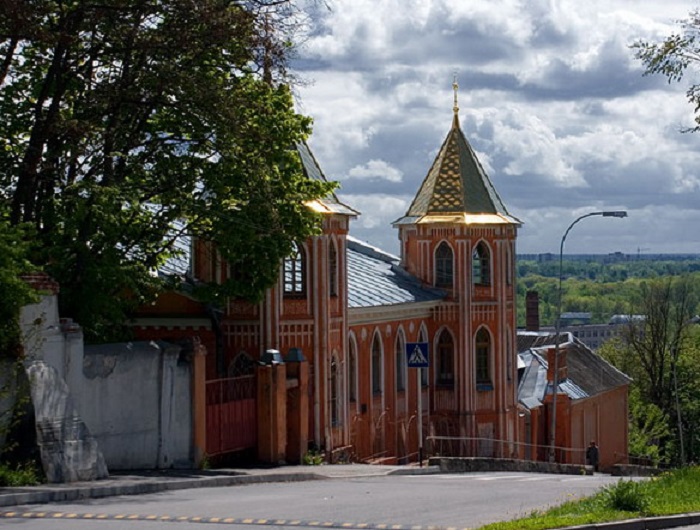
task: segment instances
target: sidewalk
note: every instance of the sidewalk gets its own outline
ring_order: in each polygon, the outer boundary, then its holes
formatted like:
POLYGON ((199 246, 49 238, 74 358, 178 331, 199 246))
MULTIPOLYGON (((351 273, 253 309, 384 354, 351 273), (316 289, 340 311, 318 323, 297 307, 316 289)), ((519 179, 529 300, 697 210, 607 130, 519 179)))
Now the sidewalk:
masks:
POLYGON ((437 467, 389 466, 379 465, 351 464, 346 465, 296 466, 283 466, 271 468, 239 469, 147 471, 128 473, 112 473, 108 479, 96 481, 61 484, 45 484, 37 486, 0 488, 0 508, 19 505, 72 501, 83 499, 123 495, 135 495, 174 490, 205 487, 219 487, 268 482, 285 482, 386 475, 391 474, 409 474, 432 473, 440 471, 437 467))

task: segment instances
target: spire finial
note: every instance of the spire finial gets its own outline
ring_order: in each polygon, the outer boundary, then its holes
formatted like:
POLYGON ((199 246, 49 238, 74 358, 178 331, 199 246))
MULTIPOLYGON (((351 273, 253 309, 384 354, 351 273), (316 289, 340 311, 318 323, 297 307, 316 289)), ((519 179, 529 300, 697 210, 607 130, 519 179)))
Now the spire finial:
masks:
POLYGON ((454 102, 453 111, 455 115, 456 116, 457 116, 459 111, 458 102, 458 90, 459 86, 457 82, 457 75, 456 70, 453 75, 453 80, 454 102))

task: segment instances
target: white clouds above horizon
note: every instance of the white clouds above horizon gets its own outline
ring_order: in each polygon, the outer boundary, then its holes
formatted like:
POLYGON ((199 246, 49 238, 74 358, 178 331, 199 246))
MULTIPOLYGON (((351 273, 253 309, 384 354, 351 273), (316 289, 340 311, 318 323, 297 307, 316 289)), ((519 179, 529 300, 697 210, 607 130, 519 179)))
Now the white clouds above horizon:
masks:
POLYGON ((351 234, 396 253, 397 239, 390 222, 405 213, 450 126, 452 111, 452 74, 458 72, 461 126, 509 210, 524 222, 518 245, 522 252, 551 251, 576 213, 601 209, 627 209, 631 217, 611 229, 606 222, 586 225, 599 230, 596 238, 586 238, 585 227, 577 227, 576 249, 582 252, 632 252, 641 247, 664 252, 700 252, 700 234, 677 223, 700 221, 700 160, 697 147, 700 137, 678 132, 692 124, 693 110, 683 95, 688 83, 670 84, 656 76, 645 77, 629 45, 639 39, 660 39, 678 28, 673 22, 687 16, 694 6, 685 1, 619 0, 579 2, 572 0, 474 0, 326 0, 332 9, 312 12, 313 29, 294 66, 309 85, 299 87, 301 111, 314 118, 314 133, 310 143, 328 178, 340 181, 343 198, 364 214, 351 225, 351 234))
POLYGON ((401 182, 403 175, 401 171, 393 167, 385 161, 373 159, 366 164, 353 167, 349 170, 347 178, 366 179, 381 179, 397 183, 401 182))

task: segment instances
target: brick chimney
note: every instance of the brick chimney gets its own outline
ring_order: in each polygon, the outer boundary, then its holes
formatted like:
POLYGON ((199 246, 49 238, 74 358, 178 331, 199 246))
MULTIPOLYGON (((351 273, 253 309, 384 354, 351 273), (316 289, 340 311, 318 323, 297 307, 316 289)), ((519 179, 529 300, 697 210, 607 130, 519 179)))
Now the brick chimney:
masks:
MULTIPOLYGON (((559 355, 558 368, 559 374, 558 381, 561 382, 568 378, 567 355, 567 349, 560 347, 558 354, 559 355)), ((547 361, 548 365, 547 374, 547 382, 554 382, 555 351, 555 348, 552 347, 547 350, 547 361)))
POLYGON ((526 294, 526 331, 539 331, 540 327, 539 318, 539 299, 537 291, 528 291, 526 294))

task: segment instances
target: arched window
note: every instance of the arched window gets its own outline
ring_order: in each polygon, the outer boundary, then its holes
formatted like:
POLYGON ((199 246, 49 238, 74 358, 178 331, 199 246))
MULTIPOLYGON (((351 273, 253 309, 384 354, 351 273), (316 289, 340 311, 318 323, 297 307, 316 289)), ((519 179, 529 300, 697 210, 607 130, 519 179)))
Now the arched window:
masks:
POLYGON ((450 332, 446 329, 441 332, 439 337, 437 351, 437 368, 438 370, 436 383, 441 386, 448 386, 452 387, 454 384, 454 341, 450 332))
MULTIPOLYGON (((420 368, 420 378, 422 387, 427 387, 429 383, 429 368, 420 368)), ((423 343, 427 342, 426 331, 425 333, 425 328, 421 328, 419 335, 418 343, 419 342, 423 343)))
POLYGON ((375 334, 372 345, 372 363, 371 367, 372 371, 372 390, 373 394, 381 394, 383 390, 382 379, 382 348, 379 334, 375 334))
POLYGON ((301 297, 306 294, 305 275, 305 253, 301 246, 294 243, 292 253, 284 261, 284 293, 285 297, 301 297))
POLYGON ((349 342, 348 371, 348 397, 350 402, 356 402, 357 398, 357 359, 355 341, 351 339, 349 342))
POLYGON ((451 248, 444 240, 438 247, 435 253, 435 285, 438 287, 449 288, 453 288, 453 253, 451 248))
POLYGON ((405 339, 402 331, 400 331, 397 336, 395 352, 396 387, 396 391, 404 391, 406 384, 406 366, 407 366, 405 349, 405 339))
POLYGON ((336 426, 340 425, 340 415, 339 390, 338 363, 337 358, 333 355, 330 371, 330 402, 331 424, 332 426, 336 426))
POLYGON ((332 239, 329 245, 329 257, 328 261, 329 273, 329 292, 330 296, 338 296, 338 265, 336 245, 332 239))
POLYGON ((487 385, 491 388, 492 382, 490 372, 490 358, 491 342, 489 332, 484 328, 480 328, 476 335, 476 348, 475 352, 476 372, 476 384, 482 386, 487 385))
POLYGON ((482 240, 474 249, 472 256, 472 281, 474 285, 486 286, 490 285, 490 256, 488 248, 482 240))
POLYGON ((231 362, 228 368, 228 377, 237 377, 253 375, 254 373, 254 363, 252 357, 245 352, 239 352, 231 362))

